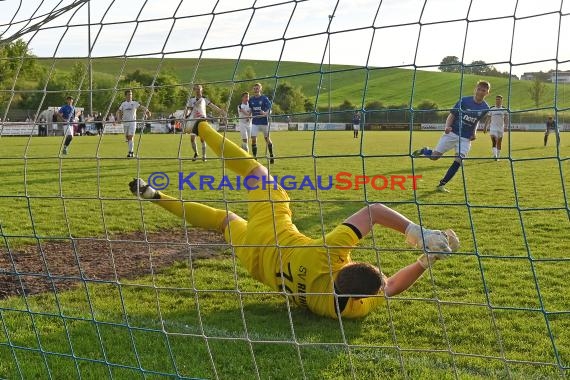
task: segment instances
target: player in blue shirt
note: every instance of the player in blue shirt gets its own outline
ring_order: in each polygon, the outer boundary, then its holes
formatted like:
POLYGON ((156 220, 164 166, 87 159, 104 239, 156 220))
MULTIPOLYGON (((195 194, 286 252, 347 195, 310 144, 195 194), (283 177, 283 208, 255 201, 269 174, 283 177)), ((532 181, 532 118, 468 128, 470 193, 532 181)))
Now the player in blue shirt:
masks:
POLYGON ((358 111, 354 113, 353 120, 353 138, 358 138, 358 133, 360 129, 361 120, 361 116, 359 111, 358 111))
POLYGON ((558 131, 557 125, 552 116, 550 116, 546 122, 546 127, 544 137, 544 146, 546 146, 547 145, 548 137, 551 132, 554 132, 556 137, 557 145, 561 144, 560 143, 560 139, 558 131))
POLYGON ((274 164, 273 144, 269 134, 269 118, 272 104, 268 97, 262 94, 262 86, 259 82, 253 85, 253 91, 254 95, 249 99, 249 104, 252 114, 252 127, 251 131, 252 149, 253 158, 256 158, 257 154, 257 136, 259 132, 263 132, 269 153, 270 157, 270 163, 274 164))
POLYGON ((417 150, 412 153, 413 157, 425 156, 433 160, 437 160, 445 153, 455 147, 456 158, 437 187, 437 191, 448 193, 449 191, 444 187, 454 176, 460 168, 462 160, 466 157, 470 149, 472 140, 475 140, 477 127, 480 121, 488 115, 489 107, 484 99, 490 93, 490 83, 486 81, 479 81, 477 85, 473 96, 462 97, 455 105, 448 116, 445 125, 445 131, 434 150, 426 147, 417 150))
POLYGON ((68 148, 73 138, 73 123, 75 116, 75 108, 73 104, 74 100, 70 95, 66 99, 66 104, 61 107, 58 111, 57 115, 59 121, 64 123, 63 128, 64 137, 65 137, 63 145, 62 154, 67 156, 68 152, 68 148))

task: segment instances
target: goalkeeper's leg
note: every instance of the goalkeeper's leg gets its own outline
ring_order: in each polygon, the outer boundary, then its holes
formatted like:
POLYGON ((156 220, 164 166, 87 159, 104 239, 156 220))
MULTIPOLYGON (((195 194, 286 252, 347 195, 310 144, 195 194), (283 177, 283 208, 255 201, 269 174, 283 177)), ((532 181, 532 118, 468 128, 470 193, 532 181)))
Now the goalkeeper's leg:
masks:
POLYGON ((225 224, 229 215, 227 211, 210 207, 200 203, 183 201, 158 192, 160 198, 154 202, 168 211, 184 219, 193 226, 210 230, 214 230, 222 232, 225 224))
POLYGON ((213 208, 197 202, 186 202, 159 192, 148 185, 141 178, 132 180, 128 185, 132 193, 143 199, 151 200, 168 211, 184 219, 193 226, 210 230, 223 231, 228 222, 236 217, 233 213, 224 210, 213 208))
POLYGON ((212 128, 208 122, 202 121, 197 124, 193 132, 203 138, 213 151, 220 157, 225 159, 224 162, 229 169, 242 176, 253 175, 255 170, 263 167, 262 165, 253 159, 250 155, 237 145, 220 134, 212 128))

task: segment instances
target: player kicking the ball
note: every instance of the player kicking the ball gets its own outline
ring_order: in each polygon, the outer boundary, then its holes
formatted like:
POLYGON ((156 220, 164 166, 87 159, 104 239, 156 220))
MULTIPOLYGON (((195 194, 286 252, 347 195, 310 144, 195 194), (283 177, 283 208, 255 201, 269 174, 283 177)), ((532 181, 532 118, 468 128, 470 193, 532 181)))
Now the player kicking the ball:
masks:
POLYGON ((489 110, 489 106, 484 100, 490 91, 490 83, 486 81, 478 81, 474 95, 463 97, 457 102, 446 119, 445 127, 445 131, 434 150, 426 147, 417 150, 412 153, 413 157, 425 156, 433 160, 438 160, 443 154, 455 147, 456 158, 436 188, 437 191, 448 193, 449 191, 444 187, 455 175, 460 167, 463 159, 467 156, 471 146, 471 141, 476 139, 476 130, 479 123, 487 114, 489 110))
POLYGON ((424 229, 397 212, 380 203, 368 205, 345 220, 325 236, 315 240, 301 233, 293 223, 288 194, 281 187, 263 186, 261 181, 273 181, 266 167, 254 160, 249 154, 214 130, 207 122, 203 121, 195 125, 194 132, 206 141, 219 157, 223 157, 226 168, 247 179, 248 197, 248 220, 224 209, 216 209, 199 203, 182 201, 154 190, 141 179, 134 179, 129 185, 131 191, 140 198, 148 200, 183 218, 193 226, 221 232, 243 265, 255 279, 278 291, 286 292, 292 301, 318 315, 333 318, 350 318, 363 317, 384 301, 384 296, 394 296, 409 288, 436 261, 458 249, 460 243, 452 230, 441 231, 424 229), (407 244, 425 250, 417 261, 403 268, 390 277, 386 277, 378 268, 368 263, 351 261, 351 249, 378 224, 404 233, 407 244))

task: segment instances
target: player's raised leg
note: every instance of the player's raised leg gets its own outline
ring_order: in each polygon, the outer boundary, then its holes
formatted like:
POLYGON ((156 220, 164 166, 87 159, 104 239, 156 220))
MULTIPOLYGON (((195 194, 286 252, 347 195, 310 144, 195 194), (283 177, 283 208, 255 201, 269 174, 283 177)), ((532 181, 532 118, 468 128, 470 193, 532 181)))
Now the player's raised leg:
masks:
POLYGON ((195 124, 193 132, 201 137, 219 157, 223 158, 226 167, 238 174, 244 176, 250 175, 251 172, 262 165, 256 161, 246 152, 237 145, 223 136, 213 129, 207 121, 202 121, 195 124))

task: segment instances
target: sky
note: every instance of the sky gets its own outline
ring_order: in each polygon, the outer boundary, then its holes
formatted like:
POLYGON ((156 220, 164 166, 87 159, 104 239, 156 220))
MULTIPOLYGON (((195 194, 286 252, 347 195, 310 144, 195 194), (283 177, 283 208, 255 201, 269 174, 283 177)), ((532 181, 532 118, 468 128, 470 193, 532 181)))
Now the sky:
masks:
POLYGON ((0 39, 8 38, 45 19, 48 15, 58 11, 58 16, 41 26, 38 31, 22 34, 33 54, 43 57, 88 57, 90 44, 92 57, 118 56, 189 57, 296 61, 329 64, 343 64, 376 67, 403 67, 436 70, 444 56, 455 56, 465 63, 481 60, 493 65, 500 71, 509 71, 519 76, 525 72, 555 69, 570 70, 570 0, 277 0, 61 0, 0 0, 0 39))

